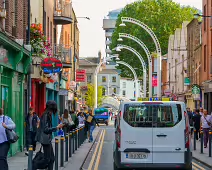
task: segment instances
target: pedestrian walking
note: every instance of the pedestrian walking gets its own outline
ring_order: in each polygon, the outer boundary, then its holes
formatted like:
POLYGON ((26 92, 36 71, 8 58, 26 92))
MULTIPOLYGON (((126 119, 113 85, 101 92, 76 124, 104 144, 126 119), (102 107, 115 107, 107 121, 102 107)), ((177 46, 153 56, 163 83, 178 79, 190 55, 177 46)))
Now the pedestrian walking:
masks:
POLYGON ((200 108, 200 115, 203 116, 203 110, 204 110, 201 106, 200 108))
POLYGON ((74 123, 73 127, 72 125, 72 130, 78 127, 79 123, 78 117, 77 116, 75 112, 74 111, 70 111, 71 117, 74 123))
POLYGON ((6 128, 12 130, 14 130, 16 126, 15 124, 10 117, 4 115, 4 112, 2 108, 0 108, 0 169, 2 170, 6 170, 10 169, 8 167, 7 157, 10 147, 10 143, 8 142, 5 130, 6 128))
MULTIPOLYGON (((53 170, 54 160, 55 160, 54 153, 52 145, 52 133, 55 132, 61 128, 63 128, 63 124, 60 124, 55 127, 52 127, 52 114, 54 114, 54 116, 57 112, 57 103, 54 101, 48 101, 46 104, 46 108, 42 116, 41 115, 40 127, 38 128, 38 132, 36 136, 37 141, 40 142, 43 148, 44 152, 45 159, 48 160, 48 170, 53 170)), ((35 167, 37 166, 33 164, 33 170, 39 169, 39 167, 35 167)))
POLYGON ((203 112, 203 116, 201 118, 201 125, 203 129, 204 143, 204 148, 207 148, 207 146, 209 138, 209 131, 211 127, 212 123, 212 119, 211 115, 208 115, 208 113, 206 109, 204 109, 203 112))
POLYGON ((193 115, 194 127, 196 131, 196 136, 193 136, 197 138, 195 139, 198 140, 200 136, 200 124, 202 115, 201 117, 199 110, 197 109, 194 116, 193 115))
POLYGON ((33 147, 33 151, 37 150, 36 149, 36 141, 35 139, 36 135, 38 126, 39 128, 40 120, 36 113, 35 113, 33 108, 31 106, 29 109, 29 112, 25 118, 25 122, 26 136, 26 144, 27 152, 24 154, 28 156, 28 150, 30 145, 34 146, 33 147))
POLYGON ((91 109, 88 111, 89 114, 86 120, 88 124, 89 134, 89 142, 93 142, 93 132, 97 124, 99 128, 99 125, 94 116, 93 117, 93 113, 91 109))
POLYGON ((62 124, 64 124, 63 130, 64 132, 64 134, 66 134, 71 130, 74 125, 74 123, 70 114, 69 113, 69 112, 66 108, 64 111, 64 115, 63 113, 61 117, 62 124))
POLYGON ((79 122, 79 126, 84 126, 85 124, 85 114, 82 109, 80 113, 79 111, 78 118, 79 122))
MULTIPOLYGON (((190 108, 187 108, 187 113, 189 118, 189 122, 191 129, 191 135, 193 135, 193 117, 194 113, 193 115, 194 112, 191 111, 190 108)), ((195 108, 194 111, 196 110, 195 108)))

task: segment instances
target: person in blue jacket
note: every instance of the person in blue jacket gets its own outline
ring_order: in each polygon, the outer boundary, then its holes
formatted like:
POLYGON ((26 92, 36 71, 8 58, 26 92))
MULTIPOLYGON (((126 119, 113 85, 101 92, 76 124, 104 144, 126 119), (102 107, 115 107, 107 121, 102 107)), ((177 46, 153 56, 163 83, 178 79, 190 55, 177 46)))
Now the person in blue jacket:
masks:
POLYGON ((5 130, 6 128, 12 130, 14 130, 16 126, 15 124, 10 117, 4 115, 3 109, 1 107, 0 109, 0 169, 3 170, 8 170, 9 168, 8 169, 7 157, 10 147, 10 143, 8 142, 5 130))

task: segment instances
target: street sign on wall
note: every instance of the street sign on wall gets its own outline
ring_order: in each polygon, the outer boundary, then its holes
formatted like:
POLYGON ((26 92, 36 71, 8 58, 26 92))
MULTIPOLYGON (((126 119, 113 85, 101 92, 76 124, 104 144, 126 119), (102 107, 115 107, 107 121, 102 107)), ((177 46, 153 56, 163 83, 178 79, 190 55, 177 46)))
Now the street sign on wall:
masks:
POLYGON ((152 85, 153 87, 157 87, 157 76, 153 76, 152 79, 152 85))
POLYGON ((85 82, 86 80, 86 70, 76 70, 76 82, 85 82))

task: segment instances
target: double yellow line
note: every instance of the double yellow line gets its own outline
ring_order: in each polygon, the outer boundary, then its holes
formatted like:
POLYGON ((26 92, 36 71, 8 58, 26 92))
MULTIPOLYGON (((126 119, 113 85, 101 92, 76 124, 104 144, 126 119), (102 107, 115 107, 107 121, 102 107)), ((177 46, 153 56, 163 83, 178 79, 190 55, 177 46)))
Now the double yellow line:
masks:
POLYGON ((99 140, 97 144, 91 160, 89 165, 88 170, 98 170, 99 165, 102 151, 103 146, 104 142, 104 139, 106 131, 104 130, 102 130, 100 135, 99 140), (94 165, 94 161, 95 161, 95 165, 94 165), (93 169, 93 165, 94 167, 93 169))
POLYGON ((197 170, 204 170, 206 169, 202 167, 194 162, 192 162, 192 169, 197 170))

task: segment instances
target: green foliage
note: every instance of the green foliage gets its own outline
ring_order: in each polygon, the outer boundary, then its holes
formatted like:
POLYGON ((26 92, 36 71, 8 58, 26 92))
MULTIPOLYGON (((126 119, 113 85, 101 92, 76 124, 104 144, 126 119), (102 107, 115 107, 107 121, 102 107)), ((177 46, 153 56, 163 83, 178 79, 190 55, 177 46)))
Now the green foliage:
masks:
MULTIPOLYGON (((197 10, 191 7, 187 6, 181 6, 171 0, 144 0, 138 1, 133 3, 126 6, 119 15, 118 20, 117 18, 116 28, 113 34, 112 39, 112 43, 110 49, 114 48, 121 42, 117 42, 118 37, 119 37, 118 33, 126 33, 135 36, 143 41, 146 45, 150 52, 155 52, 156 50, 155 45, 150 35, 143 29, 137 25, 130 23, 125 23, 127 27, 119 27, 121 21, 121 17, 130 17, 139 20, 151 28, 159 40, 161 47, 163 55, 167 54, 168 46, 168 40, 170 35, 173 34, 176 28, 180 28, 184 20, 185 21, 191 21, 193 18, 193 14, 198 12, 197 10)), ((141 64, 138 58, 131 52, 123 49, 120 53, 120 59, 126 62, 135 68, 140 68, 136 72, 140 78, 143 75, 142 70, 141 64)), ((148 63, 147 57, 143 49, 137 43, 132 40, 125 38, 122 43, 129 46, 133 48, 139 52, 146 62, 147 65, 148 63)), ((133 75, 130 70, 126 69, 126 66, 120 65, 116 68, 121 69, 121 76, 125 77, 129 77, 133 78, 133 75)))
MULTIPOLYGON (((85 97, 86 103, 86 105, 90 107, 90 108, 94 108, 94 86, 95 85, 91 84, 86 85, 88 86, 88 89, 85 97)), ((101 105, 102 103, 103 96, 102 95, 102 88, 104 87, 100 86, 98 88, 98 105, 101 105)))

